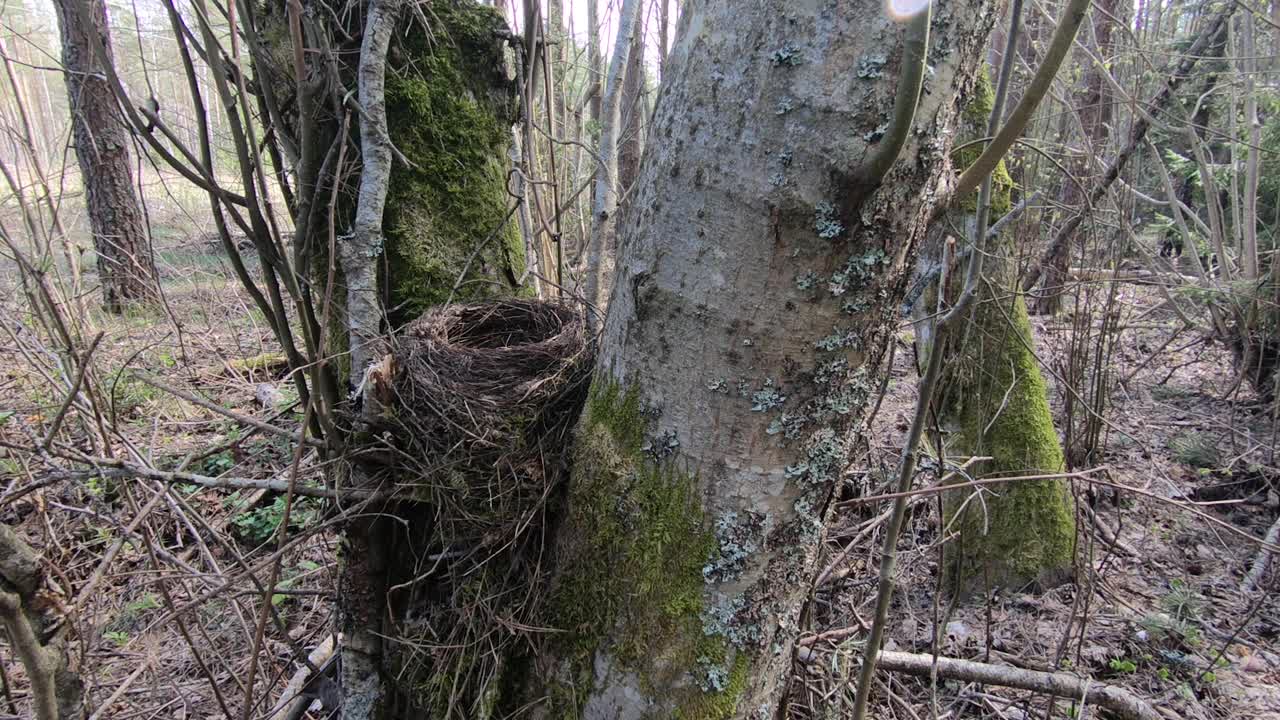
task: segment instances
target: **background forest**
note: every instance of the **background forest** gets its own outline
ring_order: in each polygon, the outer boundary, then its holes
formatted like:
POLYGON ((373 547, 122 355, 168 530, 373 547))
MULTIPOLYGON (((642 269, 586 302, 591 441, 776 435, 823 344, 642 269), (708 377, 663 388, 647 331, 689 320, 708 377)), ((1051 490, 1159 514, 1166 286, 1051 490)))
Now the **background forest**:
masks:
POLYGON ((1259 0, 0 0, 0 719, 601 718, 1280 719, 1280 151, 1280 3, 1259 0))

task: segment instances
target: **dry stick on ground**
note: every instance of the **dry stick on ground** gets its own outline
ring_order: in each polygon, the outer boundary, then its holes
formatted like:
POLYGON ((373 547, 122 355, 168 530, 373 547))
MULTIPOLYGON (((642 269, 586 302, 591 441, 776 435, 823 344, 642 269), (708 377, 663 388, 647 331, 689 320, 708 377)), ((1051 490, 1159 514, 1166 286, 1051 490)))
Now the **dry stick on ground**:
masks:
POLYGON ((1164 720, 1161 716, 1146 702, 1129 691, 1065 673, 1052 673, 930 655, 887 651, 880 651, 876 662, 882 669, 930 678, 935 671, 938 678, 1010 687, 1066 697, 1103 708, 1127 720, 1164 720))
POLYGON ((284 429, 243 414, 232 411, 194 394, 169 385, 158 379, 145 374, 134 372, 132 377, 144 383, 216 413, 271 434, 302 442, 315 447, 325 447, 324 442, 312 437, 303 438, 299 432, 284 429))
MULTIPOLYGON (((1261 549, 1240 587, 1241 593, 1250 593, 1255 589, 1266 572, 1273 554, 1271 548, 1264 545, 1261 549)), ((1265 542, 1271 545, 1280 544, 1280 517, 1275 522, 1270 528, 1265 537, 1265 542)))

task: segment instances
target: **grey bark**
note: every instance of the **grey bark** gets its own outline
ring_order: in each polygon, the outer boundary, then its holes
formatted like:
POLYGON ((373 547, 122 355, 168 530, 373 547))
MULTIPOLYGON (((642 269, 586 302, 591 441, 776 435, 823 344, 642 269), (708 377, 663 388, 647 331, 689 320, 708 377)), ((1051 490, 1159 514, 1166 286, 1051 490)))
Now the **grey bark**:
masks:
MULTIPOLYGON (((900 158, 879 187, 859 198, 849 194, 850 175, 876 150, 877 129, 892 112, 904 30, 884 16, 879 0, 835 4, 706 0, 685 5, 631 207, 619 232, 620 259, 593 382, 633 389, 646 412, 650 452, 690 479, 706 525, 750 517, 763 518, 762 541, 738 569, 703 574, 704 632, 726 640, 727 658, 707 658, 718 668, 748 666, 723 718, 771 717, 784 691, 801 600, 807 591, 828 500, 852 451, 850 436, 883 369, 879 365, 918 241, 944 192, 958 93, 968 87, 992 21, 991 4, 976 0, 941 5, 934 26, 942 52, 929 59, 935 70, 900 158)), ((712 676, 693 667, 645 678, 618 656, 625 631, 607 627, 594 652, 583 718, 674 717, 681 693, 712 676)), ((670 647, 649 645, 652 658, 669 657, 670 647)), ((572 546, 580 529, 570 526, 561 543, 572 546)), ((639 500, 624 493, 616 502, 624 507, 639 500)))
POLYGON ((621 92, 621 128, 618 134, 618 176, 617 191, 621 204, 637 178, 648 121, 647 82, 644 61, 645 37, 642 27, 636 27, 632 35, 631 46, 621 92))
POLYGON ((622 85, 632 45, 631 41, 642 0, 623 0, 602 102, 598 151, 601 161, 596 173, 592 213, 593 218, 591 235, 588 241, 585 290, 585 297, 603 313, 607 307, 612 282, 616 252, 616 216, 619 186, 618 169, 618 137, 621 126, 622 85))
POLYGON ((104 0, 56 0, 54 4, 61 35, 64 76, 72 119, 73 139, 85 194, 85 202, 92 231, 104 307, 108 312, 119 313, 131 302, 153 295, 155 272, 130 163, 129 136, 100 62, 114 62, 108 31, 108 19, 104 0), (86 13, 76 6, 84 2, 86 13))
POLYGON ((70 670, 67 660, 65 639, 62 633, 55 633, 48 639, 42 639, 45 620, 37 609, 42 603, 39 595, 42 583, 41 562, 36 552, 8 526, 0 524, 0 623, 7 633, 10 646, 27 673, 35 716, 39 720, 78 720, 84 716, 83 685, 78 675, 70 670))
MULTIPOLYGON (((383 313, 380 304, 376 264, 385 243, 382 224, 392 166, 392 149, 388 131, 385 98, 387 51, 401 11, 401 0, 373 0, 369 5, 357 69, 358 94, 361 108, 360 133, 362 166, 352 237, 340 245, 340 254, 347 291, 346 306, 351 385, 359 389, 380 351, 383 313)), ((382 646, 379 593, 387 560, 377 519, 357 518, 350 523, 344 536, 349 548, 362 556, 349 559, 343 568, 343 587, 358 597, 344 597, 344 639, 341 651, 342 716, 346 720, 372 720, 383 715, 386 692, 381 671, 382 646), (357 598, 362 601, 358 608, 351 602, 357 598)), ((367 484, 363 469, 355 464, 351 469, 355 486, 367 484)), ((365 414, 377 413, 370 388, 366 388, 365 414)))
POLYGON ((378 354, 382 323, 376 268, 385 240, 382 226, 393 157, 388 131, 385 98, 386 60, 390 42, 400 11, 400 0, 374 0, 370 5, 357 71, 359 102, 362 110, 359 126, 362 165, 352 237, 339 246, 347 294, 346 312, 349 337, 351 387, 359 387, 364 370, 378 354))

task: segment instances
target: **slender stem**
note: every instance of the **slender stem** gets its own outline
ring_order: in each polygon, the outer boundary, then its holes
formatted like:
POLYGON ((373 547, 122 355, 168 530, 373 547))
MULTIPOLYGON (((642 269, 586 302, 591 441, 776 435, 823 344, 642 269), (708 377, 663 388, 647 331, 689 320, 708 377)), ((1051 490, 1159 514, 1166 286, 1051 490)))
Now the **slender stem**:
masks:
POLYGON ((924 78, 929 41, 929 32, 932 13, 932 1, 924 9, 911 18, 903 42, 903 60, 900 80, 895 97, 893 121, 890 128, 871 156, 855 174, 855 188, 866 189, 878 185, 887 174, 900 155, 913 126, 924 78))
MULTIPOLYGON (((897 492, 881 552, 877 603, 858 678, 852 720, 863 720, 874 676, 876 662, 883 637, 893 593, 893 578, 897 556, 897 544, 905 518, 913 478, 918 456, 918 446, 928 419, 943 362, 944 351, 954 318, 959 317, 975 295, 981 272, 992 181, 989 172, 983 181, 977 210, 978 219, 963 292, 956 304, 937 324, 925 374, 920 385, 915 411, 899 467, 897 492)), ((1003 57, 995 95, 987 125, 987 136, 995 135, 1002 117, 1012 66, 1011 58, 1015 52, 1023 0, 1013 0, 1003 57)), ((950 262, 944 256, 944 265, 950 262)))
POLYGON ((959 179, 953 197, 962 197, 978 188, 981 180, 992 173, 999 162, 1022 133, 1034 112, 1047 93, 1073 43, 1091 0, 1071 0, 1056 30, 1044 59, 1018 104, 1010 115, 1003 128, 974 163, 969 166, 959 179))

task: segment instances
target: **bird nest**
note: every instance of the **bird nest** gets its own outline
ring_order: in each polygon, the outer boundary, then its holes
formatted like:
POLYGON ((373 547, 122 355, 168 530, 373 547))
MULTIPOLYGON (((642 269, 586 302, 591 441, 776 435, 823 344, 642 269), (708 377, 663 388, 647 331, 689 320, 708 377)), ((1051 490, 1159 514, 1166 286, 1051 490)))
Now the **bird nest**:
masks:
POLYGON ((465 474, 477 455, 493 457, 525 452, 567 426, 566 403, 580 402, 591 355, 583 315, 569 304, 528 300, 506 300, 492 303, 445 306, 431 311, 406 327, 399 344, 396 385, 400 413, 408 412, 424 435, 416 435, 416 443, 428 442, 440 456, 464 463, 456 469, 465 474))
POLYGON ((412 559, 394 601, 411 611, 397 633, 413 651, 401 659, 402 670, 416 677, 419 689, 428 689, 442 677, 449 681, 429 693, 437 707, 462 708, 480 701, 488 684, 501 674, 498 648, 520 641, 535 622, 546 542, 546 509, 563 477, 571 432, 586 396, 593 350, 581 308, 566 303, 529 300, 506 300, 435 308, 406 327, 396 340, 394 392, 395 481, 399 496, 415 501, 415 509, 400 516, 416 518, 414 529, 406 530, 396 557, 412 559))

